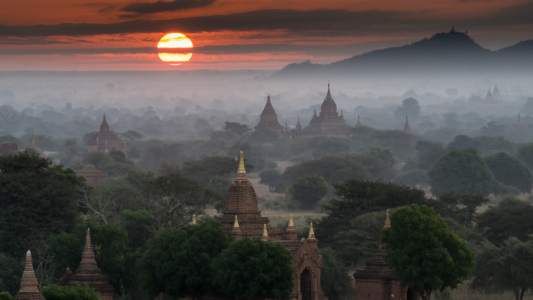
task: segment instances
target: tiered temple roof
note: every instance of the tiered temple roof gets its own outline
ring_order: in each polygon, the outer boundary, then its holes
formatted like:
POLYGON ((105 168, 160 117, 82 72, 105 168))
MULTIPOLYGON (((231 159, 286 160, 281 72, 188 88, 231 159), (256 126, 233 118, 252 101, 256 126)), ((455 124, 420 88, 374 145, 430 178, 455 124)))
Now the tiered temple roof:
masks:
POLYGON ((73 286, 78 285, 87 285, 91 288, 100 293, 100 300, 112 300, 113 298, 114 288, 109 284, 107 276, 103 275, 101 271, 98 267, 95 258, 95 253, 94 253, 91 241, 90 230, 88 229, 86 233, 86 240, 80 265, 73 275, 68 276, 70 269, 67 269, 67 271, 61 280, 59 284, 73 286))
POLYGON ((328 90, 325 98, 321 106, 321 110, 318 116, 315 111, 313 116, 308 126, 301 130, 297 129, 293 130, 293 137, 308 136, 350 136, 352 127, 345 124, 344 117, 341 110, 340 117, 337 111, 337 106, 331 95, 330 86, 328 83, 328 90))
POLYGON ((45 299, 42 295, 38 288, 38 284, 33 267, 31 253, 28 249, 26 256, 25 266, 22 277, 20 285, 20 291, 16 294, 15 299, 18 300, 43 300, 45 299))
POLYGON ((255 125, 255 130, 270 129, 275 131, 279 133, 283 133, 283 126, 278 122, 278 118, 276 113, 271 103, 270 96, 267 97, 267 102, 262 113, 260 117, 260 121, 256 127, 255 125))
POLYGON ((99 133, 90 138, 87 144, 87 151, 97 151, 108 152, 114 149, 121 151, 126 153, 126 143, 115 133, 111 131, 107 122, 105 114, 104 114, 99 133))
POLYGON ((261 212, 258 209, 257 195, 250 181, 247 179, 244 164, 243 153, 241 149, 239 160, 239 166, 235 180, 232 182, 226 198, 226 205, 222 217, 216 219, 222 223, 224 232, 229 235, 233 235, 237 240, 243 238, 260 238, 264 240, 279 243, 289 250, 293 257, 291 264, 296 271, 294 288, 291 294, 291 299, 308 300, 322 300, 324 297, 320 283, 320 271, 322 260, 322 255, 320 254, 311 224, 310 236, 306 239, 298 240, 297 235, 291 215, 284 239, 282 239, 282 230, 278 227, 273 227, 269 225, 269 218, 261 216, 261 212), (314 279, 312 293, 309 298, 303 299, 300 282, 300 276, 304 270, 308 271, 314 279))

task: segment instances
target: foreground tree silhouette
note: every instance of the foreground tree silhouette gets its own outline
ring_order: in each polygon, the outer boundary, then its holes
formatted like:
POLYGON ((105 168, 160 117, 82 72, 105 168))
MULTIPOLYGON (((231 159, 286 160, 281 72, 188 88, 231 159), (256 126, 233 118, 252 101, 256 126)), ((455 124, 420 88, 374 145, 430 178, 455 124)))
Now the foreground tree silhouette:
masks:
POLYGON ((222 225, 215 220, 195 225, 190 225, 177 229, 165 229, 158 231, 157 236, 148 242, 148 247, 139 263, 143 287, 149 294, 154 296, 163 293, 178 299, 189 297, 196 299, 205 294, 211 293, 216 294, 212 286, 214 270, 211 264, 212 260, 220 255, 221 251, 229 246, 229 238, 222 230, 222 225))
POLYGON ((294 281, 293 275, 295 271, 291 266, 292 257, 290 252, 279 243, 265 242, 259 239, 254 239, 244 238, 230 244, 230 246, 222 252, 220 256, 213 261, 213 267, 216 271, 213 284, 225 295, 238 299, 288 299, 293 288, 294 281))
POLYGON ((93 289, 86 285, 80 286, 81 285, 71 286, 57 286, 56 284, 46 287, 44 287, 42 293, 46 300, 100 300, 100 294, 93 289))
POLYGON ((475 265, 474 254, 468 247, 465 241, 448 229, 446 224, 440 215, 435 215, 434 209, 423 206, 413 205, 400 208, 391 215, 391 227, 382 230, 382 241, 386 246, 386 260, 395 270, 396 275, 401 279, 403 285, 408 287, 421 295, 422 299, 429 300, 433 290, 449 288, 456 288, 458 284, 467 279, 475 265))

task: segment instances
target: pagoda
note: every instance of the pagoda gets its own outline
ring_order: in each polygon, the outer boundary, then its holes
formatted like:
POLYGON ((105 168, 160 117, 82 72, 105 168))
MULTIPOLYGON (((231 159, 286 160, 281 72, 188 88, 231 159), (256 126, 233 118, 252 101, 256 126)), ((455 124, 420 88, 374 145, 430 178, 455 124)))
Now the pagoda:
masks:
POLYGON ((82 255, 82 259, 78 268, 73 275, 69 268, 67 268, 66 272, 58 283, 60 285, 74 286, 77 285, 87 285, 91 288, 100 293, 100 300, 113 300, 114 287, 109 284, 107 276, 103 275, 101 271, 98 267, 95 259, 95 255, 91 241, 90 230, 88 229, 86 233, 86 241, 82 255))
MULTIPOLYGON (((355 279, 356 299, 389 300, 418 300, 419 298, 418 294, 413 293, 401 285, 401 280, 395 276, 393 271, 385 260, 386 252, 380 243, 373 256, 367 259, 365 263, 365 268, 361 270, 357 270, 353 275, 355 279)), ((384 228, 391 227, 390 223, 389 212, 387 212, 384 228)))
POLYGON ((30 138, 29 144, 27 145, 26 149, 28 149, 32 148, 36 150, 41 151, 41 149, 38 145, 35 137, 33 131, 32 132, 30 138))
POLYGON ((16 295, 14 300, 43 300, 45 299, 41 293, 38 288, 38 284, 33 267, 31 253, 28 249, 26 256, 25 266, 22 277, 20 285, 20 289, 16 295))
POLYGON ((294 278, 294 287, 290 298, 300 300, 324 300, 320 282, 322 257, 318 248, 318 242, 314 235, 312 223, 308 237, 298 240, 291 214, 288 227, 283 238, 281 228, 271 226, 268 217, 262 217, 258 207, 257 196, 252 184, 247 178, 244 164, 243 153, 241 149, 236 179, 232 182, 227 194, 225 206, 222 217, 216 219, 222 223, 223 230, 226 234, 234 236, 236 240, 244 238, 259 238, 263 240, 281 244, 291 252, 293 258, 291 264, 296 271, 294 278))
POLYGON ((109 126, 106 120, 105 114, 104 114, 99 133, 93 136, 88 140, 87 147, 87 152, 95 151, 108 152, 112 150, 118 150, 126 154, 126 143, 115 133, 111 131, 109 126))
POLYGON ((488 91, 482 104, 484 106, 488 106, 497 105, 497 101, 494 98, 492 92, 491 94, 490 86, 488 90, 488 91))
POLYGON ((276 113, 271 103, 270 96, 267 96, 267 102, 262 113, 260 117, 260 120, 257 126, 254 126, 255 130, 259 130, 270 129, 282 134, 284 130, 282 125, 278 122, 278 118, 276 113))
POLYGON ((308 126, 305 127, 299 134, 299 136, 347 136, 351 135, 351 129, 353 128, 347 125, 346 126, 342 110, 340 116, 337 111, 337 106, 331 95, 329 82, 326 96, 321 106, 321 110, 319 115, 317 115, 316 110, 308 126))
POLYGON ((521 119, 520 113, 519 112, 516 123, 513 126, 516 128, 528 128, 528 125, 523 123, 521 119))
POLYGON ((18 154, 18 145, 15 143, 11 143, 7 142, 9 143, 4 143, 0 145, 0 157, 6 155, 14 155, 18 154))
POLYGON ((403 132, 410 134, 411 132, 411 131, 408 121, 408 116, 406 116, 406 119, 404 127, 403 132))

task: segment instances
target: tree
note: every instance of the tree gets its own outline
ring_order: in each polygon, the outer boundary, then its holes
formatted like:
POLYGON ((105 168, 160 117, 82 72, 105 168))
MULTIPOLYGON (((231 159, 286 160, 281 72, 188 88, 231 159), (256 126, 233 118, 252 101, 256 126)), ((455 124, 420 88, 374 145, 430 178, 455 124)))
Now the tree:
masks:
POLYGON ((348 275, 349 271, 342 261, 337 256, 335 252, 330 248, 324 248, 319 251, 322 255, 321 278, 321 286, 325 296, 329 299, 334 300, 341 300, 354 292, 351 284, 352 279, 348 275))
POLYGON ((0 292, 0 300, 14 300, 14 297, 8 292, 0 292))
POLYGON ((92 289, 87 285, 79 286, 81 285, 71 286, 58 286, 54 284, 43 288, 42 293, 46 300, 100 300, 100 294, 93 289, 92 289))
POLYGON ((448 287, 454 289, 460 283, 468 278, 475 265, 474 254, 468 247, 465 241, 448 229, 445 222, 440 216, 435 214, 433 209, 424 205, 420 206, 413 204, 412 205, 400 208, 390 216, 391 227, 383 229, 381 241, 385 244, 387 262, 394 268, 396 276, 401 279, 403 285, 408 287, 421 295, 422 299, 429 300, 433 290, 443 290, 448 287))
POLYGON ((20 288, 20 280, 22 276, 23 272, 24 266, 20 261, 7 255, 3 253, 0 253, 0 270, 3 270, 0 273, 0 291, 6 291, 14 295, 17 293, 20 288))
POLYGON ((62 165, 53 166, 50 160, 23 151, 17 155, 0 157, 0 251, 18 257, 22 257, 30 246, 37 241, 37 236, 41 233, 51 234, 73 229, 78 212, 76 186, 83 184, 83 180, 76 176, 75 172, 70 169, 63 169, 62 165))
POLYGON ((11 128, 11 126, 15 125, 19 122, 24 118, 24 117, 25 116, 15 109, 10 105, 1 105, 0 108, 0 119, 2 119, 4 123, 4 124, 7 128, 11 128))
MULTIPOLYGON (((179 170, 174 169, 172 171, 170 167, 176 167, 167 165, 162 166, 162 170, 163 174, 181 173, 183 175, 198 182, 204 182, 207 187, 211 186, 212 181, 216 178, 226 178, 231 174, 235 174, 237 171, 239 162, 234 157, 210 156, 197 160, 185 161, 179 170)), ((248 173, 255 167, 245 159, 245 168, 248 173)))
POLYGON ((527 240, 529 234, 533 234, 533 219, 530 217, 533 213, 533 206, 526 202, 511 198, 507 198, 502 200, 499 205, 490 208, 476 217, 478 231, 483 232, 483 237, 492 243, 498 246, 502 245, 509 237, 513 236, 523 241, 527 240))
POLYGON ((415 148, 418 153, 418 165, 417 163, 418 168, 425 170, 431 169, 434 165, 442 156, 446 154, 446 151, 441 143, 435 143, 427 141, 417 140, 415 148))
POLYGON ((516 156, 519 160, 523 162, 530 172, 533 172, 533 143, 529 143, 527 144, 522 145, 518 148, 516 156))
POLYGON ((421 190, 388 182, 378 181, 367 181, 354 179, 350 179, 341 184, 334 184, 335 193, 338 198, 330 201, 323 207, 327 216, 312 221, 320 230, 315 234, 323 247, 332 247, 335 251, 341 247, 334 237, 339 232, 352 229, 349 222, 357 217, 370 212, 383 211, 405 205, 416 204, 425 204, 429 202, 425 197, 425 193, 421 190))
POLYGON ((523 112, 525 112, 527 114, 533 114, 533 97, 529 97, 524 105, 523 112))
POLYGON ((261 130, 256 130, 250 134, 250 136, 248 139, 249 142, 255 144, 262 144, 268 142, 272 142, 278 139, 280 135, 279 133, 274 130, 270 129, 263 129, 261 130))
POLYGON ((297 180, 288 188, 288 192, 291 197, 302 204, 305 208, 310 209, 314 208, 317 203, 327 194, 329 188, 326 182, 322 176, 318 176, 314 174, 308 174, 303 177, 297 180))
POLYGON ((412 187, 416 187, 418 186, 423 187, 427 187, 428 186, 429 178, 426 172, 420 169, 414 169, 406 172, 400 173, 394 180, 395 183, 400 184, 407 185, 412 187))
POLYGON ((418 100, 417 100, 413 98, 407 98, 402 101, 402 105, 397 108, 394 113, 395 117, 401 117, 406 116, 406 115, 415 117, 419 116, 420 112, 420 108, 418 100))
POLYGON ((122 137, 130 141, 134 140, 135 139, 142 139, 143 135, 137 131, 129 130, 128 131, 121 134, 119 135, 122 137))
POLYGON ((274 169, 269 169, 259 173, 260 179, 260 184, 268 185, 269 189, 269 190, 272 194, 276 185, 281 176, 280 172, 274 169))
POLYGON ((489 194, 492 190, 494 182, 494 176, 485 162, 479 155, 475 148, 466 148, 462 149, 452 150, 438 160, 434 167, 428 173, 430 180, 431 189, 433 194, 438 195, 448 191, 453 191, 465 194, 489 194))
POLYGON ((242 124, 234 122, 230 122, 226 121, 224 124, 223 129, 225 131, 234 134, 239 137, 242 137, 248 134, 251 130, 249 126, 245 124, 242 124))
POLYGON ((153 296, 163 293, 177 299, 188 297, 195 299, 208 293, 216 293, 213 287, 215 269, 212 265, 212 261, 219 256, 222 251, 228 247, 230 241, 227 235, 223 232, 221 224, 215 221, 208 221, 193 225, 185 226, 178 229, 164 229, 159 231, 156 237, 148 242, 147 249, 139 263, 143 287, 153 296))
POLYGON ((523 166, 521 162, 517 159, 505 153, 501 152, 500 153, 486 157, 485 161, 495 177, 496 181, 501 182, 506 185, 516 187, 521 191, 527 193, 531 191, 532 187, 533 178, 527 167, 523 166))
POLYGON ((478 207, 489 202, 489 198, 481 194, 459 194, 455 192, 447 192, 442 194, 438 198, 438 203, 443 205, 441 206, 437 205, 437 212, 443 217, 451 218, 458 222, 459 224, 470 227, 473 225, 476 213, 478 207))
POLYGON ((114 161, 113 160, 109 153, 97 151, 88 152, 82 163, 94 165, 96 169, 100 169, 104 164, 114 161))
POLYGON ((185 157, 182 150, 181 145, 176 143, 172 143, 168 144, 155 144, 148 147, 145 151, 139 162, 140 166, 146 169, 152 170, 156 170, 160 168, 161 164, 165 163, 178 164, 182 162, 185 157))
POLYGON ((148 183, 148 189, 149 205, 147 210, 151 213, 155 221, 160 228, 174 228, 183 226, 191 221, 191 216, 194 214, 198 215, 203 214, 207 205, 219 199, 210 190, 206 190, 196 182, 189 179, 181 175, 169 175, 159 176, 148 183))
POLYGON ((133 211, 126 209, 121 212, 123 227, 128 233, 128 237, 129 241, 128 247, 130 250, 134 250, 140 248, 143 250, 145 249, 148 241, 150 239, 155 235, 155 231, 153 227, 153 221, 152 216, 147 210, 143 210, 133 211))
POLYGON ((394 157, 392 151, 388 148, 379 146, 375 146, 364 152, 364 154, 377 158, 381 160, 386 163, 389 167, 391 167, 396 163, 396 159, 394 157))
POLYGON ((225 295, 239 299, 251 300, 252 299, 288 299, 293 287, 295 270, 291 267, 292 255, 285 247, 278 243, 266 242, 259 239, 254 239, 244 238, 231 243, 212 263, 215 273, 213 284, 225 295))
POLYGON ((343 156, 349 154, 351 146, 350 140, 341 138, 331 137, 316 137, 308 141, 308 146, 311 150, 313 156, 316 159, 326 156, 343 156))
POLYGON ((476 267, 473 273, 473 279, 471 284, 475 288, 482 289, 489 293, 496 293, 510 290, 514 292, 516 300, 522 300, 526 291, 533 288, 533 258, 533 240, 531 237, 525 241, 521 241, 514 237, 510 237, 500 248, 487 241, 481 243, 479 252, 476 256, 476 267))

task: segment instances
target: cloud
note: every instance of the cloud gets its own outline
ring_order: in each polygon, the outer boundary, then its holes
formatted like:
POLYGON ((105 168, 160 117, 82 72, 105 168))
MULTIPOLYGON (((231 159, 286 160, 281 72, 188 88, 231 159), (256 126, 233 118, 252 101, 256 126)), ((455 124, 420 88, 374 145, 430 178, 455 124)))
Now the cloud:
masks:
POLYGON ((182 10, 209 6, 215 2, 215 0, 174 0, 172 1, 159 1, 151 3, 147 2, 137 3, 131 4, 119 10, 126 12, 129 12, 137 14, 146 14, 162 12, 182 10))
POLYGON ((180 32, 186 33, 213 32, 225 30, 238 31, 286 30, 287 35, 324 36, 366 36, 373 35, 388 36, 403 34, 430 34, 442 31, 447 31, 453 25, 462 30, 482 29, 496 25, 503 26, 528 24, 533 26, 533 19, 529 14, 533 9, 533 0, 524 3, 508 7, 482 17, 459 19, 441 19, 422 17, 420 12, 391 11, 380 10, 352 11, 340 9, 330 10, 326 9, 302 11, 294 10, 278 10, 274 9, 253 11, 226 15, 217 15, 193 17, 164 20, 134 20, 107 24, 85 23, 66 23, 54 25, 42 25, 16 26, 0 25, 0 36, 8 37, 39 37, 60 35, 65 36, 80 36, 110 34, 180 32))

